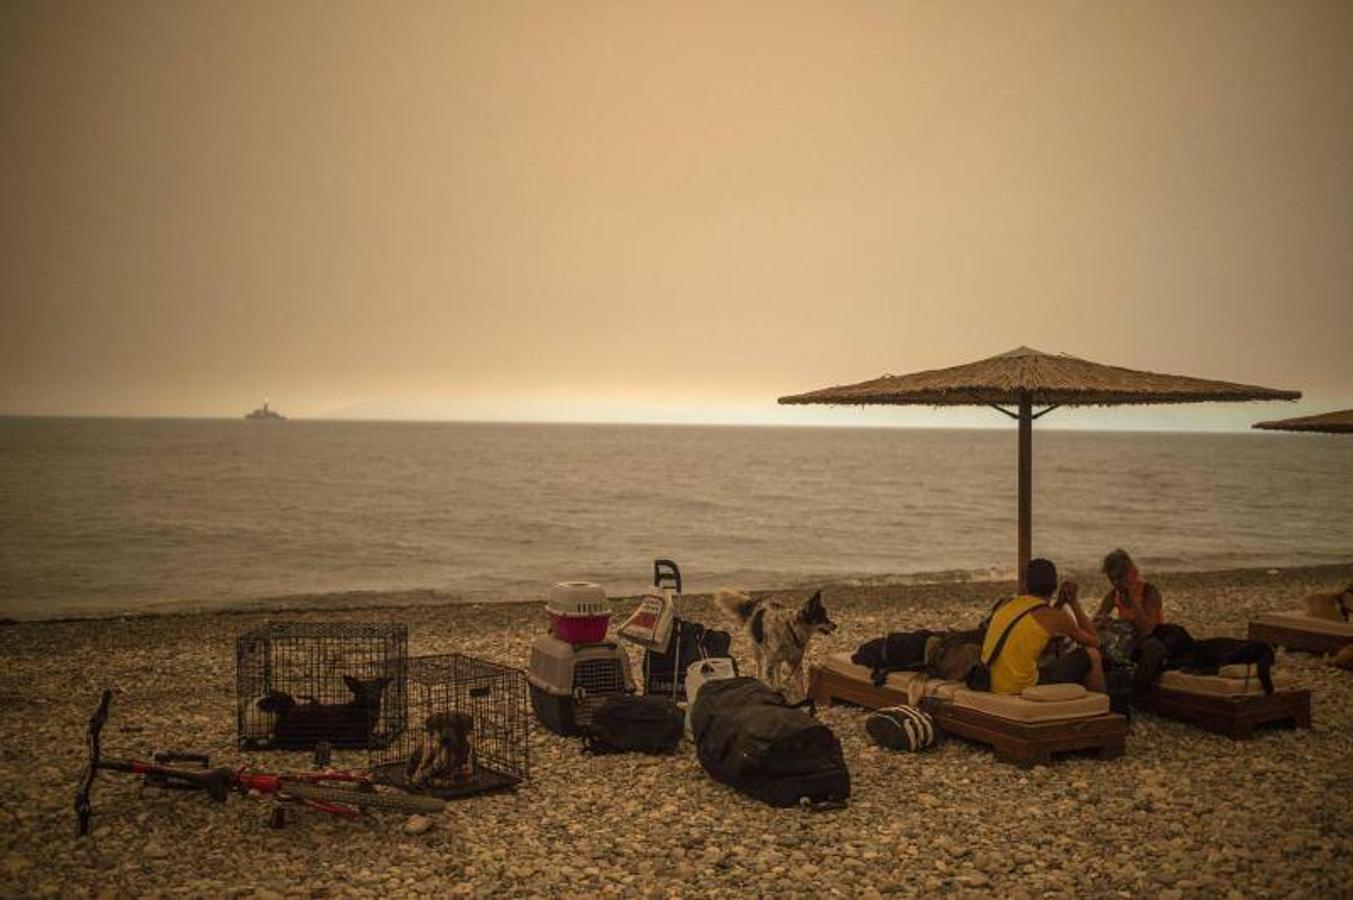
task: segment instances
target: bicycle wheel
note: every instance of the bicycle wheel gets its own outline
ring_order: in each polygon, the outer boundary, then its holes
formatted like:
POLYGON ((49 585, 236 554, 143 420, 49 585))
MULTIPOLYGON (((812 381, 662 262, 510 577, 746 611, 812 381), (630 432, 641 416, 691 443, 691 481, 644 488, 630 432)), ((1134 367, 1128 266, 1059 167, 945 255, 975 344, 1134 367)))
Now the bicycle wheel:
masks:
POLYGON ((304 800, 313 800, 344 805, 363 809, 367 808, 414 813, 440 813, 446 808, 446 801, 436 797, 400 792, 384 792, 302 781, 286 781, 283 786, 282 793, 304 800))

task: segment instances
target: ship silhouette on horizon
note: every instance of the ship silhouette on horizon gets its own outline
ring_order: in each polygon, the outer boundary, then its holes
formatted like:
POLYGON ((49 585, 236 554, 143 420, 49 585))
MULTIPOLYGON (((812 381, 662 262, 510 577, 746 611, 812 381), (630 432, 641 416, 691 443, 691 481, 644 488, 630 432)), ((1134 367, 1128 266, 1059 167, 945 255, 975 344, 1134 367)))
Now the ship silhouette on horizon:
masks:
POLYGON ((256 420, 285 420, 287 417, 270 408, 268 400, 265 398, 262 406, 245 415, 245 419, 256 420))

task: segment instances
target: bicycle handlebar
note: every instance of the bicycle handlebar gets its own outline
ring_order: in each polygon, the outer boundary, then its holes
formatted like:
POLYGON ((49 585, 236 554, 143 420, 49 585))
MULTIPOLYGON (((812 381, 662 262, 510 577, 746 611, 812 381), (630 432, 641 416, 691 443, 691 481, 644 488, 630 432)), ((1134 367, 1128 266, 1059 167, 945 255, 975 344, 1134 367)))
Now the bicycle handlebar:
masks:
POLYGON ((88 833, 89 821, 91 815, 90 792, 100 764, 101 747, 100 742, 101 731, 107 720, 112 693, 111 689, 105 689, 102 694, 101 702, 89 721, 87 736, 89 758, 81 779, 74 803, 78 823, 77 828, 77 836, 83 836, 88 833))

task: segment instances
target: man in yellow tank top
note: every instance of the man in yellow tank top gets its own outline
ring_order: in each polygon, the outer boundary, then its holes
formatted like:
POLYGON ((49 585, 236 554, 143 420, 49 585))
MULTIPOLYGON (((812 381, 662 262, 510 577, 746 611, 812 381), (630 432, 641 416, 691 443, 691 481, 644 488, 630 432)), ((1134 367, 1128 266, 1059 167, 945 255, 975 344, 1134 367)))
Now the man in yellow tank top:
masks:
POLYGON ((1025 582, 1030 593, 1010 599, 995 610, 988 624, 981 657, 989 665, 993 693, 1016 694, 1035 684, 1080 683, 1090 690, 1103 692, 1105 687, 1098 638, 1091 621, 1079 603, 1077 584, 1067 581, 1058 592, 1058 575, 1052 562, 1040 558, 1029 561, 1025 582), (1067 636, 1079 646, 1040 667, 1037 661, 1050 639, 1059 635, 1067 636), (1008 628, 1009 634, 999 654, 992 658, 996 645, 1008 628), (1058 594, 1056 605, 1051 603, 1054 592, 1058 594))

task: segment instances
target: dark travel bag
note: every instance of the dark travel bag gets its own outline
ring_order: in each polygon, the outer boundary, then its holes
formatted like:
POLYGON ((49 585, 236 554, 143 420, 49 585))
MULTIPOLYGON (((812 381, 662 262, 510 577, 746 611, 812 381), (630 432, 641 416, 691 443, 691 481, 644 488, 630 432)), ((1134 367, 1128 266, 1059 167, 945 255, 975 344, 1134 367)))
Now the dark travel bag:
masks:
POLYGON ((1260 683, 1266 695, 1275 692, 1270 671, 1275 663, 1275 652, 1272 646, 1260 641, 1224 637, 1195 640, 1191 652, 1177 660, 1172 659, 1171 664, 1187 671, 1203 674, 1216 674, 1221 667, 1229 665, 1255 665, 1260 683))
POLYGON ((873 685, 878 686, 885 684, 888 673, 895 671, 920 670, 926 665, 926 651, 928 639, 940 633, 927 630, 910 632, 893 632, 884 637, 871 640, 860 646, 851 657, 851 662, 869 668, 873 685))
POLYGON ((755 678, 739 677, 704 683, 694 701, 691 718, 698 759, 707 772, 716 780, 775 807, 787 807, 805 803, 815 806, 842 804, 850 796, 850 777, 839 742, 832 730, 755 678))
POLYGON ((671 753, 677 748, 684 731, 684 716, 674 703, 667 697, 619 695, 605 701, 593 713, 583 743, 585 752, 600 754, 635 752, 654 754, 671 753))

